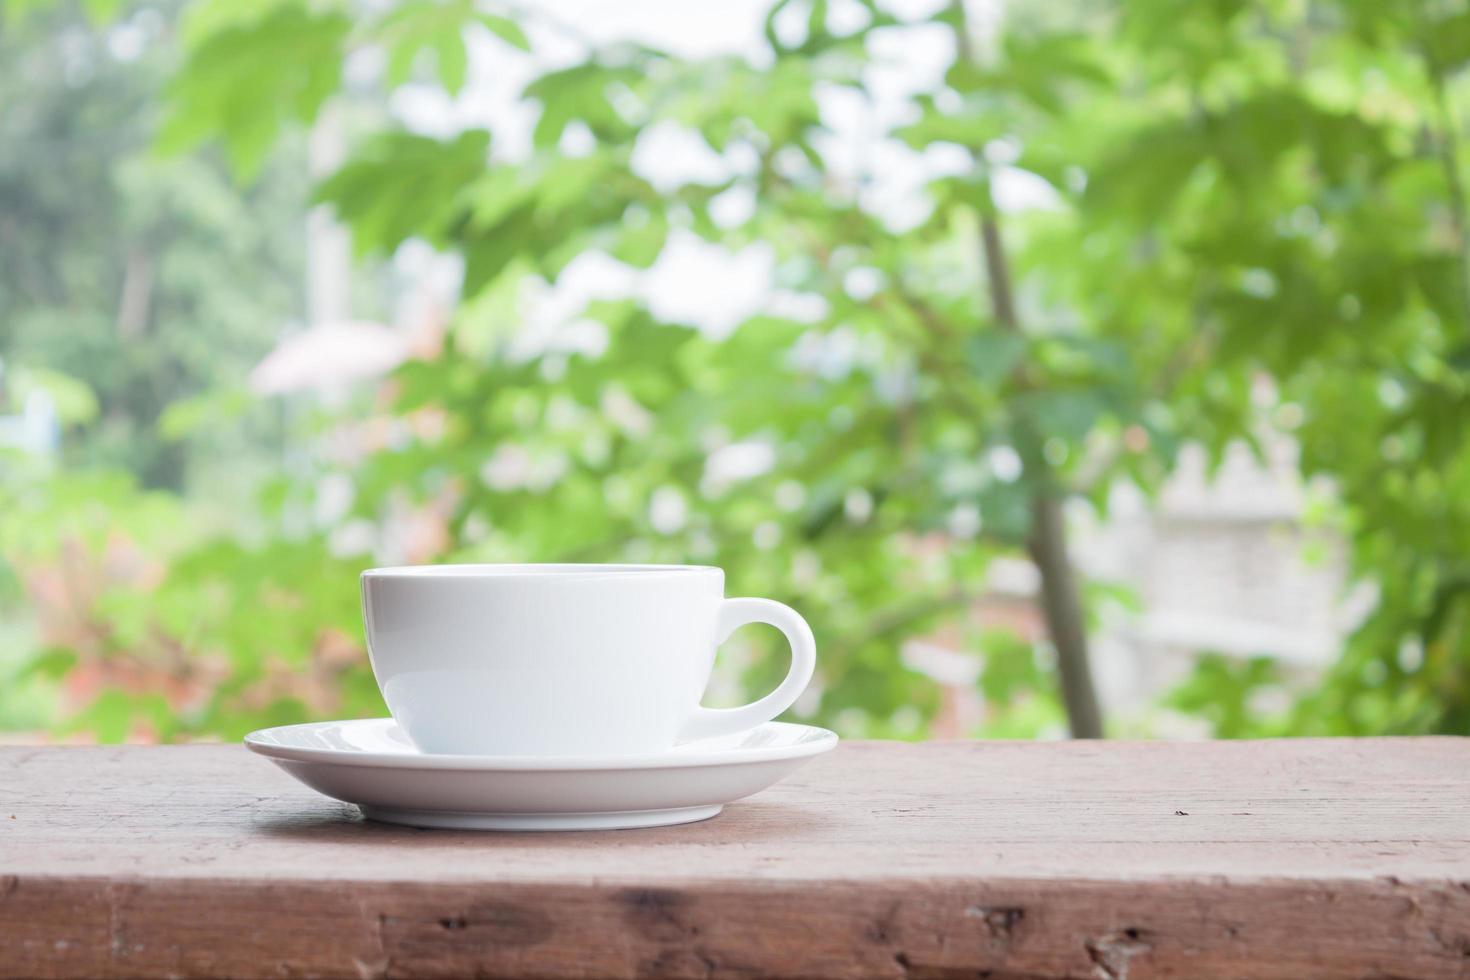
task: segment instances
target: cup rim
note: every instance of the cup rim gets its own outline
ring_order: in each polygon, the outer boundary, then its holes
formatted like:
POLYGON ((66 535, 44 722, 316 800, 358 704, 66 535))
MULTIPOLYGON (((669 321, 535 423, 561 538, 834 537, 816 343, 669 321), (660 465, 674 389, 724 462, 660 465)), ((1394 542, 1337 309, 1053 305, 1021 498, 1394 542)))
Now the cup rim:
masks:
POLYGON ((361 573, 361 579, 429 580, 434 579, 453 579, 537 581, 565 581, 575 579, 600 578, 628 580, 693 574, 710 574, 723 575, 723 570, 715 566, 679 564, 601 563, 447 563, 437 564, 389 566, 370 568, 361 573))

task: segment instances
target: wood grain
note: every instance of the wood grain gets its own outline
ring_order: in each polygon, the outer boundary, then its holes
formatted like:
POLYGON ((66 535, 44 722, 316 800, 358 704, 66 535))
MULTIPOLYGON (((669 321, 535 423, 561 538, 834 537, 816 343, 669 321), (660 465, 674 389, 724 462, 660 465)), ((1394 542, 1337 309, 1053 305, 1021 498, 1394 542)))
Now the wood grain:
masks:
POLYGON ((712 821, 677 828, 549 835, 423 831, 362 822, 354 808, 314 795, 263 760, 232 746, 0 749, 0 976, 612 976, 1171 977, 1470 977, 1470 738, 1208 743, 852 743, 712 821))

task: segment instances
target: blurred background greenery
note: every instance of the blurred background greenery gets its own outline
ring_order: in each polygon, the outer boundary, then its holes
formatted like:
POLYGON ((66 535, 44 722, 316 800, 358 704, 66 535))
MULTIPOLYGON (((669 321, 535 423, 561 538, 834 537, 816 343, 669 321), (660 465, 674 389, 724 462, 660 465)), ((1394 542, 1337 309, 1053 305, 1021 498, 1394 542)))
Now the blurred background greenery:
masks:
MULTIPOLYGON (((408 0, 8 1, 0 43, 0 738, 229 739, 266 724, 383 713, 363 652, 355 574, 371 564, 447 561, 689 561, 725 567, 729 593, 773 596, 805 612, 820 640, 819 680, 792 714, 858 737, 1470 733, 1470 268, 1462 148, 1470 15, 1462 3, 1367 0, 1010 2, 545 3, 408 0)), ((774 642, 743 635, 723 651, 710 703, 735 703, 785 671, 774 642)))

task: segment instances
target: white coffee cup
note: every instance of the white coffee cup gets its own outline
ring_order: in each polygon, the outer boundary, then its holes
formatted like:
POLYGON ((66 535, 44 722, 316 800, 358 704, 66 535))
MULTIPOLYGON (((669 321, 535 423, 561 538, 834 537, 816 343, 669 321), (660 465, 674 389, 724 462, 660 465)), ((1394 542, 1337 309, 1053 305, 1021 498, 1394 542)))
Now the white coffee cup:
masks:
POLYGON ((455 565, 379 568, 363 572, 361 582, 369 654, 374 674, 393 717, 420 750, 432 753, 549 756, 625 755, 662 752, 678 742, 750 729, 775 717, 791 705, 811 681, 816 646, 809 626, 794 610, 773 600, 723 597, 724 571, 696 565, 541 565, 455 565), (709 709, 699 703, 710 677, 717 646, 740 626, 757 622, 774 625, 786 636, 792 651, 791 670, 774 691, 754 702, 734 709, 709 709))

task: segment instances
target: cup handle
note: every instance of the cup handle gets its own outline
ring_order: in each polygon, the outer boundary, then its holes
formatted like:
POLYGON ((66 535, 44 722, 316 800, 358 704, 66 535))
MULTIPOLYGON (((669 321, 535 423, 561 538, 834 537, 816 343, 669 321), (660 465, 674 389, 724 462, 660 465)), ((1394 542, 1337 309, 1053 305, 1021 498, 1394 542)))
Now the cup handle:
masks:
POLYGON ((762 598, 733 598, 724 600, 717 617, 716 632, 717 644, 723 644, 739 627, 752 623, 765 623, 774 626, 784 634, 791 648, 791 666, 784 680, 769 694, 747 705, 728 709, 712 709, 699 706, 677 736, 681 741, 705 738, 749 729, 771 720, 791 706, 810 683, 815 668, 815 640, 809 625, 797 612, 782 603, 762 598))

